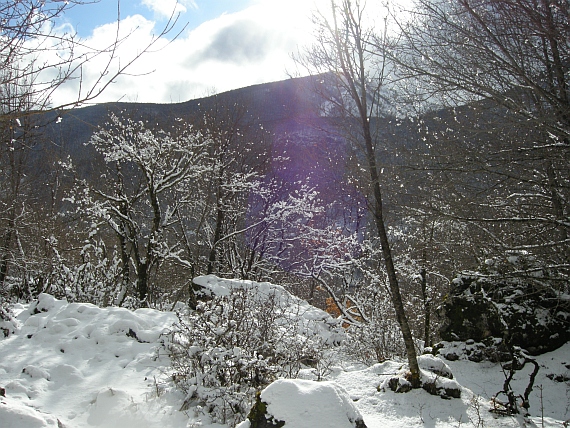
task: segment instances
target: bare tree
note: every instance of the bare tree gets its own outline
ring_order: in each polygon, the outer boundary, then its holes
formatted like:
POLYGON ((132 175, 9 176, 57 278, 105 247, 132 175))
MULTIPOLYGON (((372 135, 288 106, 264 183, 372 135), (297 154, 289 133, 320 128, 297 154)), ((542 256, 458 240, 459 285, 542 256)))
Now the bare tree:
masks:
POLYGON ((402 25, 402 42, 391 52, 391 58, 398 66, 399 77, 414 82, 413 87, 421 88, 420 101, 450 107, 448 111, 430 113, 430 138, 436 150, 449 152, 437 158, 439 165, 430 166, 439 170, 440 176, 454 174, 452 192, 458 200, 442 212, 471 223, 490 244, 502 251, 523 251, 538 255, 553 266, 568 268, 570 257, 569 233, 570 197, 570 184, 567 172, 570 153, 570 28, 568 1, 562 0, 519 0, 511 1, 457 0, 450 2, 434 0, 419 0, 409 25, 402 25))
POLYGON ((128 58, 122 58, 118 62, 118 51, 121 45, 132 36, 132 33, 123 34, 121 28, 120 1, 117 1, 117 16, 115 37, 108 45, 101 47, 90 46, 73 32, 66 32, 56 27, 56 19, 60 18, 70 9, 91 2, 84 0, 14 0, 4 2, 0 7, 0 61, 2 65, 0 73, 0 100, 2 120, 40 111, 59 109, 78 106, 99 96, 108 86, 133 65, 136 60, 153 48, 162 37, 173 31, 177 21, 177 15, 173 13, 167 23, 160 32, 128 58), (62 105, 52 105, 51 98, 56 90, 70 81, 78 81, 78 89, 75 99, 62 105), (97 58, 105 58, 94 82, 86 82, 83 78, 83 69, 97 58), (9 109, 15 104, 9 101, 15 96, 28 98, 32 104, 27 112, 9 109), (4 89, 8 86, 12 86, 11 92, 4 89))
POLYGON ((420 372, 413 338, 405 311, 385 221, 382 188, 376 150, 382 143, 372 123, 377 116, 384 114, 382 105, 389 65, 385 55, 378 55, 374 48, 381 43, 387 50, 389 41, 386 30, 378 36, 366 28, 364 7, 359 1, 343 0, 339 1, 331 0, 330 10, 316 15, 315 20, 318 38, 317 44, 299 59, 311 72, 331 74, 335 89, 327 99, 331 104, 335 113, 344 116, 345 131, 358 133, 358 143, 362 149, 369 180, 371 199, 371 210, 388 279, 388 287, 398 323, 402 332, 411 374, 411 382, 414 387, 420 387, 420 372))

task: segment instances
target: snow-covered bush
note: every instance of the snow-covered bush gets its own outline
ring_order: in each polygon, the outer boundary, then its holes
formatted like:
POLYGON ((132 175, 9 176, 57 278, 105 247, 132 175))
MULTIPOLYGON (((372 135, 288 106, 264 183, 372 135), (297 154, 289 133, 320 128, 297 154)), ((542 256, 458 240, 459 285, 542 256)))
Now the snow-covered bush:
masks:
POLYGON ((213 276, 197 278, 196 282, 204 287, 207 300, 198 303, 197 310, 179 313, 179 320, 170 336, 170 351, 174 383, 187 394, 186 402, 188 406, 199 406, 217 422, 233 424, 245 418, 255 397, 255 391, 267 385, 277 377, 294 378, 304 366, 316 366, 326 350, 342 338, 341 328, 329 315, 288 294, 283 288, 272 284, 247 281, 220 280, 213 276))
POLYGON ((372 286, 368 286, 359 291, 356 295, 359 299, 358 301, 360 310, 365 314, 365 318, 361 316, 356 322, 349 325, 347 329, 348 338, 344 343, 344 348, 347 354, 364 364, 371 365, 396 357, 401 357, 405 355, 405 349, 400 328, 396 319, 389 295, 378 290, 374 290, 372 286))
POLYGON ((91 303, 99 306, 120 305, 125 293, 121 286, 121 269, 120 260, 115 250, 108 250, 102 240, 90 239, 84 243, 79 255, 80 259, 75 261, 66 259, 60 254, 55 245, 52 249, 54 253, 51 272, 45 291, 51 293, 56 297, 71 302, 78 302, 91 303))
POLYGON ((16 322, 12 313, 10 307, 6 301, 0 295, 0 338, 8 336, 15 331, 16 327, 16 322))

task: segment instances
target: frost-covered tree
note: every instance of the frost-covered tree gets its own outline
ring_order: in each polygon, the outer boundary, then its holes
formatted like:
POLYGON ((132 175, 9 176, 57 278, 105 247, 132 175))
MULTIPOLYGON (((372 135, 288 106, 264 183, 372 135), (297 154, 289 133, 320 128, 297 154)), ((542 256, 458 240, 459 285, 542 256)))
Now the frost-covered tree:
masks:
POLYGON ((205 273, 241 277, 247 276, 244 266, 249 253, 245 244, 245 233, 248 226, 246 217, 251 194, 267 170, 269 135, 258 122, 249 116, 247 106, 239 101, 226 105, 221 102, 214 95, 214 105, 199 118, 198 125, 211 140, 208 150, 208 162, 211 167, 209 175, 203 177, 204 213, 206 217, 203 229, 204 240, 207 245, 207 264, 205 273))
POLYGON ((57 115, 44 115, 49 111, 55 112, 68 107, 74 107, 93 100, 129 68, 163 36, 172 30, 176 22, 175 17, 145 46, 118 61, 116 49, 131 36, 123 32, 118 18, 116 36, 105 46, 92 46, 68 28, 58 25, 58 21, 72 8, 90 2, 79 0, 13 0, 0 3, 0 170, 2 174, 0 197, 0 303, 9 298, 31 298, 47 288, 52 270, 52 238, 63 230, 56 216, 60 187, 58 162, 52 158, 53 152, 46 154, 45 162, 38 168, 39 147, 44 140, 42 125, 51 120, 56 120, 57 115), (58 105, 53 102, 53 94, 67 84, 75 84, 77 91, 70 101, 58 105), (86 66, 93 69, 93 60, 104 58, 94 81, 86 82, 82 72, 86 66))
POLYGON ((115 237, 121 260, 121 293, 117 303, 122 303, 126 293, 135 293, 136 305, 148 305, 152 303, 153 292, 163 292, 164 280, 158 277, 158 269, 165 269, 164 262, 190 268, 190 262, 185 258, 179 231, 184 225, 180 222, 186 205, 193 203, 187 197, 198 178, 209 171, 210 166, 202 161, 207 158, 207 148, 211 141, 182 122, 169 132, 149 128, 146 123, 111 114, 108 122, 93 135, 89 143, 104 157, 106 167, 97 183, 82 182, 68 199, 87 222, 97 224, 92 233, 108 231, 115 237))
POLYGON ((320 291, 324 291, 336 301, 342 298, 343 290, 341 277, 352 264, 350 259, 360 252, 360 240, 366 212, 363 201, 361 206, 354 202, 363 196, 352 194, 346 198, 338 192, 339 188, 333 180, 317 180, 303 172, 287 178, 283 172, 289 172, 297 167, 293 159, 273 159, 273 170, 252 190, 248 215, 247 245, 251 250, 248 266, 253 278, 277 280, 287 286, 288 290, 316 305, 325 304, 320 291))
MULTIPOLYGON (((570 58, 568 4, 564 1, 419 1, 408 26, 402 26, 402 40, 390 53, 402 83, 401 90, 422 107, 437 105, 437 109, 424 114, 417 122, 421 157, 414 160, 414 169, 427 178, 422 186, 429 196, 413 201, 416 213, 439 222, 452 222, 460 226, 452 241, 459 243, 451 257, 463 279, 453 281, 442 313, 442 337, 467 339, 477 335, 460 327, 479 322, 485 335, 499 337, 507 344, 545 350, 539 327, 531 335, 517 331, 520 325, 535 324, 534 310, 549 318, 549 304, 564 314, 568 290, 570 194, 567 167, 569 156, 569 62, 570 58), (473 309, 465 306, 464 301, 489 304, 489 310, 478 308, 475 312, 484 316, 472 317, 473 309), (491 329, 481 321, 493 316, 497 322, 491 329), (519 266, 509 260, 527 261, 519 266)), ((567 327, 563 323, 555 337, 567 338, 567 327)), ((559 342, 552 340, 548 343, 558 346, 559 342)))
POLYGON ((398 212, 403 214, 399 222, 390 227, 390 232, 396 252, 395 263, 397 269, 401 276, 402 286, 407 298, 406 303, 414 336, 423 340, 424 347, 430 346, 438 339, 436 309, 441 303, 448 290, 454 274, 463 267, 461 253, 464 246, 471 245, 466 235, 464 225, 457 221, 420 212, 412 213, 402 210, 398 212))
MULTIPOLYGON (((29 189, 30 181, 27 176, 27 164, 30 153, 28 148, 34 146, 35 134, 34 127, 29 118, 21 118, 23 119, 2 121, 0 131, 3 144, 0 148, 0 155, 2 180, 0 208, 2 215, 1 230, 2 228, 0 271, 0 287, 4 288, 10 266, 18 266, 17 260, 21 260, 21 249, 18 244, 20 237, 22 218, 26 216, 23 197, 29 189)), ((3 110, 18 109, 25 111, 29 109, 30 100, 28 96, 8 96, 5 102, 10 105, 3 105, 3 110)), ((9 91, 19 91, 15 84, 4 86, 4 95, 9 91)))

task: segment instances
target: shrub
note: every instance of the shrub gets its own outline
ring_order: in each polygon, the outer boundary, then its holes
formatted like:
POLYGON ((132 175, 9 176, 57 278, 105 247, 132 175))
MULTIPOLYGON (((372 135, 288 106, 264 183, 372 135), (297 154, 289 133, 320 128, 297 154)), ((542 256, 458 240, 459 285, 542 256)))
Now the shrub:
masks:
POLYGON ((370 287, 358 293, 359 308, 366 314, 366 318, 347 326, 348 339, 344 343, 344 348, 347 354, 358 361, 368 365, 372 365, 390 359, 405 356, 405 349, 401 332, 389 296, 377 292, 370 287))
POLYGON ((102 307, 122 304, 126 290, 122 289, 121 270, 121 261, 115 249, 109 251, 102 240, 91 239, 85 242, 80 252, 80 260, 67 260, 59 254, 55 246, 51 270, 45 291, 60 299, 65 299, 70 302, 80 302, 91 303, 102 307))
POLYGON ((254 400, 256 390, 263 388, 278 377, 294 378, 306 365, 317 365, 324 353, 341 335, 341 329, 329 315, 288 294, 280 287, 265 283, 261 284, 247 281, 235 281, 219 280, 222 285, 207 301, 199 302, 195 311, 179 312, 178 322, 170 336, 169 351, 172 363, 174 383, 186 393, 185 408, 195 407, 210 415, 214 421, 232 425, 245 418, 254 400))
POLYGON ((17 327, 17 323, 12 312, 11 311, 8 303, 0 296, 0 338, 7 337, 15 331, 17 327))

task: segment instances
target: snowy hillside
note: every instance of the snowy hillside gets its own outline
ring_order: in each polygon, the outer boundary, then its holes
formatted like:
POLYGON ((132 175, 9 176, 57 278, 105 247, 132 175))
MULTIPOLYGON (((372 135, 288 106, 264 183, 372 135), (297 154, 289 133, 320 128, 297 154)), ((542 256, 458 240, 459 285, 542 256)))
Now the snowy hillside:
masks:
POLYGON ((0 341, 0 385, 7 390, 0 407, 0 426, 14 428, 41 427, 45 426, 84 427, 92 426, 132 428, 155 427, 167 421, 169 426, 186 426, 186 417, 177 411, 180 403, 170 394, 161 394, 160 382, 167 359, 158 356, 160 336, 175 320, 175 314, 143 309, 134 312, 118 308, 99 308, 90 304, 66 303, 43 293, 37 304, 16 308, 21 325, 17 333, 0 341))
MULTIPOLYGON (((146 428, 222 427, 196 415, 192 408, 180 413, 184 397, 168 381, 169 360, 162 345, 162 333, 168 331, 176 320, 174 313, 143 309, 133 311, 117 308, 99 308, 90 304, 68 303, 43 294, 36 303, 14 307, 19 327, 14 334, 0 340, 0 386, 6 390, 0 401, 0 428, 62 427, 71 428, 95 427, 146 428)), ((369 367, 353 364, 337 356, 332 362, 329 380, 345 389, 346 395, 363 417, 368 428, 429 426, 434 427, 478 426, 493 427, 509 427, 530 426, 561 427, 570 417, 570 344, 539 358, 540 369, 531 398, 532 421, 507 417, 497 417, 489 412, 489 398, 501 389, 504 378, 499 365, 488 363, 474 363, 466 360, 446 361, 463 389, 461 398, 445 400, 419 389, 402 395, 376 389, 387 376, 399 370, 401 363, 391 361, 369 367)), ((310 395, 318 408, 326 408, 326 395, 319 395, 322 388, 316 382, 303 384, 303 393, 310 395)), ((295 396, 279 395, 277 387, 269 395, 277 403, 280 412, 287 411, 287 403, 295 403, 295 396)), ((517 374, 516 388, 523 392, 528 376, 528 372, 517 374)), ((346 427, 346 422, 331 422, 329 417, 326 428, 346 427)), ((294 420, 303 425, 303 419, 297 415, 294 420)))

